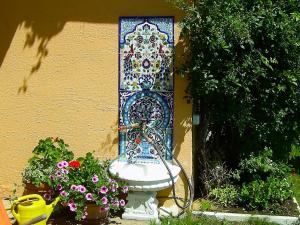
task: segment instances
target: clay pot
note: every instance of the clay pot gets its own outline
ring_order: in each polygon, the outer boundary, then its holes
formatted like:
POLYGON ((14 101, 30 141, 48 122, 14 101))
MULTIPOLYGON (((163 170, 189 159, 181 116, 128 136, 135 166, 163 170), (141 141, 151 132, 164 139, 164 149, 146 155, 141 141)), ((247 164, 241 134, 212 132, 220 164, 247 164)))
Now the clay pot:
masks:
POLYGON ((46 193, 48 193, 52 190, 51 189, 47 184, 41 183, 39 187, 36 187, 34 184, 30 183, 26 183, 25 186, 24 190, 23 195, 36 194, 38 194, 42 196, 46 193))
POLYGON ((87 204, 87 214, 88 212, 87 219, 90 220, 104 220, 108 218, 108 211, 101 211, 101 207, 96 205, 97 204, 87 204))

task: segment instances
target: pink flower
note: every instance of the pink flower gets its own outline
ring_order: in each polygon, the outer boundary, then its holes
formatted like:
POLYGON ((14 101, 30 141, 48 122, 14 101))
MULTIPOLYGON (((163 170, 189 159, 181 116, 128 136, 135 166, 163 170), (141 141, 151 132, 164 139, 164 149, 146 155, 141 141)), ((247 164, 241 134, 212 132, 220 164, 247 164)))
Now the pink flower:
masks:
POLYGON ((70 164, 66 161, 63 161, 62 163, 64 167, 68 167, 69 165, 70 164))
POLYGON ((98 176, 96 175, 94 175, 92 179, 93 183, 97 183, 99 180, 98 176))
POLYGON ((45 193, 43 196, 46 201, 52 200, 51 199, 51 195, 49 193, 45 193))
POLYGON ((79 192, 84 193, 86 192, 86 188, 82 185, 81 185, 77 186, 77 187, 79 191, 79 192))
POLYGON ((57 178, 58 176, 58 178, 62 176, 62 173, 59 171, 58 170, 55 174, 57 178))
POLYGON ((73 185, 75 184, 71 185, 70 189, 73 190, 78 190, 78 189, 77 185, 73 185))
POLYGON ((61 171, 63 174, 68 174, 70 172, 66 169, 62 168, 61 171))
POLYGON ((49 176, 50 180, 52 180, 52 181, 56 178, 52 175, 49 176))
POLYGON ((85 211, 82 216, 81 219, 86 219, 86 218, 88 214, 86 211, 85 211))
POLYGON ((62 186, 63 185, 59 184, 58 183, 57 190, 61 191, 62 190, 62 186))
POLYGON ((125 202, 122 198, 119 202, 121 207, 125 206, 126 203, 125 202))
POLYGON ((119 202, 116 198, 113 202, 112 200, 112 205, 116 207, 119 207, 119 202))
POLYGON ((127 193, 129 189, 128 186, 124 186, 122 190, 123 193, 127 193))
POLYGON ((61 169, 64 167, 63 162, 59 162, 57 165, 58 168, 61 169))
POLYGON ((111 186, 111 191, 114 192, 116 192, 116 188, 113 186, 112 188, 111 186))
POLYGON ((106 205, 108 203, 108 199, 106 197, 102 197, 102 199, 101 200, 104 205, 106 205))
POLYGON ((100 211, 104 212, 109 210, 109 205, 105 205, 105 206, 100 208, 100 211))
POLYGON ((60 194, 63 198, 64 197, 68 196, 68 193, 64 191, 61 191, 60 194))
POLYGON ((106 194, 108 192, 108 188, 106 186, 102 186, 100 189, 100 193, 102 194, 106 194))
POLYGON ((68 205, 70 209, 70 211, 74 211, 73 212, 77 210, 77 207, 75 203, 69 203, 68 205))
POLYGON ((87 193, 85 197, 86 199, 90 201, 94 200, 93 197, 91 193, 87 193))

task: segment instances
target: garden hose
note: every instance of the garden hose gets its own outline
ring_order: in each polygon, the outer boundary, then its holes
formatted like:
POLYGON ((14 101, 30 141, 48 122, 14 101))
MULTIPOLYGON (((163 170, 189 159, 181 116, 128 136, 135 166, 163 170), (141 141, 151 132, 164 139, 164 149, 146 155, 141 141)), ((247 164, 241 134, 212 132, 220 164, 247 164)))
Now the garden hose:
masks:
MULTIPOLYGON (((158 154, 158 155, 160 159, 163 163, 168 172, 169 175, 172 183, 172 197, 171 197, 175 202, 175 203, 182 211, 176 216, 179 217, 186 211, 184 210, 188 209, 190 207, 193 201, 194 196, 194 192, 192 184, 188 176, 181 163, 174 157, 172 158, 180 168, 184 176, 186 181, 187 181, 189 193, 189 197, 186 204, 182 205, 179 203, 178 199, 183 199, 181 198, 176 196, 175 180, 174 179, 171 172, 166 160, 165 160, 161 150, 160 150, 154 142, 154 140, 147 136, 145 131, 147 128, 147 126, 144 122, 142 125, 135 123, 135 124, 128 126, 123 126, 119 128, 119 132, 127 129, 138 128, 142 128, 141 131, 142 136, 143 136, 148 143, 152 145, 158 154)), ((126 152, 122 152, 116 159, 111 162, 111 164, 122 155, 126 154, 126 152)), ((158 136, 162 142, 163 144, 164 142, 163 138, 159 135, 158 136)), ((167 145, 163 147, 167 150, 167 145)), ((172 153, 174 152, 173 150, 172 153)))

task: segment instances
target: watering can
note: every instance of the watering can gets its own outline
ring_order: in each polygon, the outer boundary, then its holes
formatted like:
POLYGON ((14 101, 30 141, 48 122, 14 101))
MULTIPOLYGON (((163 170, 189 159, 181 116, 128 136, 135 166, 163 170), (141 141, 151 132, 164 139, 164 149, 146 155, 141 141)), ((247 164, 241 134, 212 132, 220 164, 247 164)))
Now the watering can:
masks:
POLYGON ((16 219, 18 221, 19 225, 28 224, 32 224, 41 225, 45 225, 53 210, 55 205, 59 202, 59 197, 56 198, 51 204, 47 205, 46 204, 45 200, 39 195, 35 194, 31 194, 31 195, 22 196, 13 202, 11 207, 11 211, 13 215, 16 219), (44 219, 41 221, 41 218, 44 219), (35 223, 32 221, 36 221, 35 223), (42 222, 36 222, 40 221, 42 222))

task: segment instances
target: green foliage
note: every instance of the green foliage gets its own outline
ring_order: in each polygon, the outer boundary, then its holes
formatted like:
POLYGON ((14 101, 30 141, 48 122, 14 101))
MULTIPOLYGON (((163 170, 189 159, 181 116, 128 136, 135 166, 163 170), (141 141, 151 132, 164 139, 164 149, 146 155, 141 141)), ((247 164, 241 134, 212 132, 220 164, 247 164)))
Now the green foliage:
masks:
POLYGON ((213 202, 207 199, 201 199, 199 202, 199 210, 202 211, 212 210, 215 209, 215 206, 213 202))
POLYGON ((293 196, 292 187, 290 176, 291 171, 290 167, 280 162, 272 161, 272 149, 267 148, 259 154, 250 154, 250 156, 240 161, 238 169, 233 172, 232 181, 236 186, 231 185, 214 189, 213 189, 210 194, 214 199, 225 207, 234 205, 235 204, 250 210, 268 210, 272 212, 276 212, 280 209, 280 205, 293 196))
POLYGON ((239 200, 239 192, 235 186, 231 185, 227 185, 222 187, 212 189, 211 193, 210 191, 210 196, 216 201, 225 207, 236 206, 239 200))
POLYGON ((276 212, 278 211, 279 207, 283 202, 292 197, 293 193, 291 189, 291 182, 287 178, 281 179, 270 176, 265 180, 255 180, 251 182, 247 183, 243 183, 240 195, 242 203, 247 208, 251 210, 255 209, 262 210, 268 210, 276 212))
POLYGON ((265 180, 269 177, 272 177, 280 179, 284 179, 291 173, 291 168, 285 164, 281 162, 277 162, 272 160, 273 154, 271 148, 265 148, 265 150, 255 155, 252 153, 248 158, 242 159, 239 165, 239 169, 235 170, 233 176, 236 180, 240 180, 240 182, 250 182, 260 180, 265 180))
POLYGON ((181 74, 187 74, 190 81, 187 90, 190 97, 201 100, 201 112, 202 118, 207 119, 210 127, 219 123, 219 133, 214 135, 226 135, 227 139, 231 138, 234 142, 236 148, 247 150, 254 147, 258 149, 268 146, 272 148, 276 154, 287 157, 292 144, 298 140, 300 135, 299 117, 300 111, 300 27, 299 18, 300 12, 300 0, 270 0, 266 1, 260 0, 247 1, 243 0, 195 0, 193 4, 186 0, 176 0, 175 4, 185 12, 185 16, 182 22, 182 35, 188 43, 185 53, 185 62, 181 70, 181 74))
POLYGON ((291 157, 288 157, 292 160, 300 157, 300 145, 294 145, 296 144, 292 145, 291 151, 289 156, 291 157))
POLYGON ((39 141, 38 145, 33 149, 34 156, 28 160, 28 164, 22 173, 23 183, 31 183, 38 186, 42 183, 50 184, 50 181, 49 177, 52 173, 55 168, 56 168, 56 164, 60 161, 64 160, 68 161, 72 160, 74 156, 72 152, 68 150, 68 145, 64 143, 63 139, 56 138, 52 138, 48 137, 48 138, 39 141))

